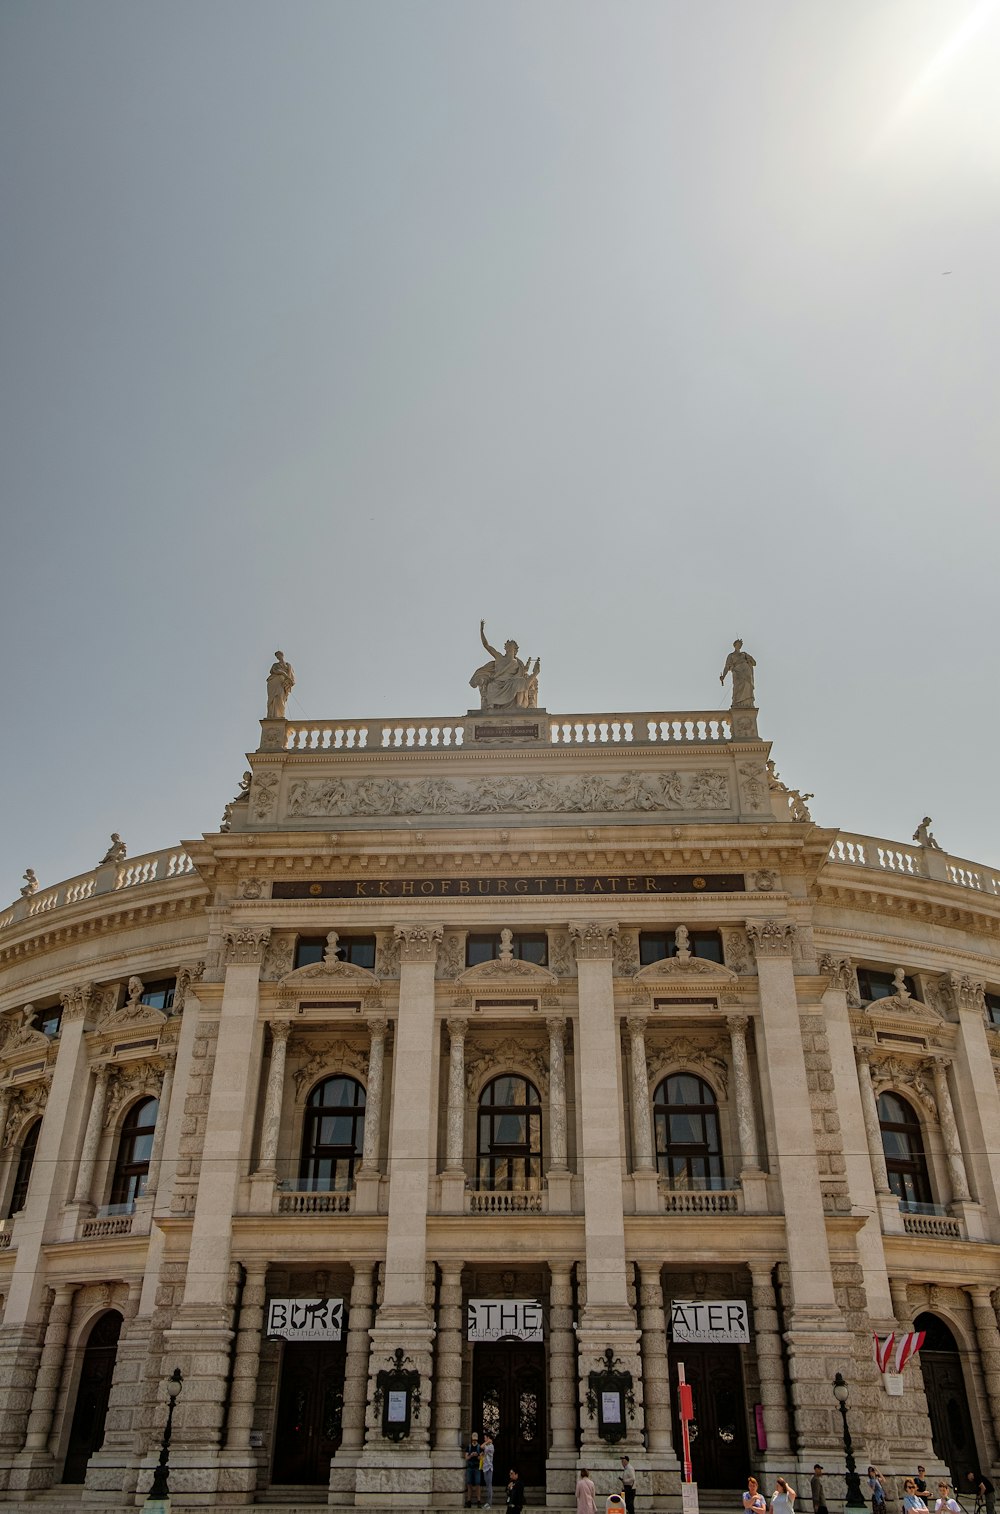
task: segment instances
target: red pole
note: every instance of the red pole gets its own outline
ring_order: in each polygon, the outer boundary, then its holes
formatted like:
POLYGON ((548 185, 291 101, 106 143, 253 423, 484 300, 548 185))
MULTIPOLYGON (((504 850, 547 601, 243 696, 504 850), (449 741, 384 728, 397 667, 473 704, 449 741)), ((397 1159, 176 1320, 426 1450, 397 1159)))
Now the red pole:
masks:
POLYGON ((690 1483, 693 1481, 690 1448, 689 1423, 694 1416, 692 1388, 686 1383, 684 1363, 678 1363, 679 1413, 681 1425, 684 1482, 690 1483))

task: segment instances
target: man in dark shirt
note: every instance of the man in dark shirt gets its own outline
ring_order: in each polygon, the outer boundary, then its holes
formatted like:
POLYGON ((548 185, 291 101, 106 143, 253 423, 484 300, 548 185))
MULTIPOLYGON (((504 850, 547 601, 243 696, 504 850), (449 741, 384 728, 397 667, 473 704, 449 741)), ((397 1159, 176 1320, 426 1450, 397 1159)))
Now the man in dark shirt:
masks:
POLYGON ((985 1508, 985 1514, 995 1514, 995 1494, 994 1485, 982 1473, 975 1473, 969 1470, 965 1478, 965 1487, 967 1492, 975 1494, 975 1504, 977 1509, 985 1508))
POLYGON ((821 1464, 815 1464, 812 1477, 810 1483, 814 1514, 828 1514, 823 1480, 822 1476, 824 1469, 821 1464))

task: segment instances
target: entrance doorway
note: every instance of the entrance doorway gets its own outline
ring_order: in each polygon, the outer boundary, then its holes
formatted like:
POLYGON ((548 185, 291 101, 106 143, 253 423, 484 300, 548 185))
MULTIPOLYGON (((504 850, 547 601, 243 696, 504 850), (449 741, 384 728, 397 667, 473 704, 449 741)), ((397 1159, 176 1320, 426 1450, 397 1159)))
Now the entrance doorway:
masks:
POLYGON ((536 1343, 504 1342, 478 1343, 474 1347, 472 1429, 490 1432, 495 1442, 495 1482, 501 1488, 505 1485, 509 1468, 516 1468, 525 1487, 544 1487, 547 1442, 544 1346, 536 1343))
POLYGON ((276 1484, 326 1484, 329 1480, 331 1459, 341 1443, 344 1376, 346 1359, 346 1339, 338 1342, 287 1342, 283 1349, 272 1480, 276 1484))
POLYGON ((743 1379, 739 1348, 732 1344, 685 1344, 670 1345, 669 1361, 675 1447, 681 1446, 677 1388, 677 1363, 683 1362, 687 1381, 692 1389, 695 1417, 690 1426, 691 1454, 694 1480, 705 1489, 738 1489, 745 1482, 748 1453, 743 1379))
POLYGON ((914 1322, 913 1329, 926 1331, 926 1340, 918 1356, 928 1404, 934 1454, 949 1467, 955 1489, 963 1488, 965 1472, 978 1469, 980 1464, 968 1407, 960 1353, 953 1334, 943 1321, 931 1314, 921 1314, 914 1322))
POLYGON ((91 1329, 84 1354, 62 1480, 64 1484, 82 1484, 85 1480, 87 1466, 91 1455, 101 1447, 104 1441, 105 1425, 123 1316, 115 1311, 110 1311, 99 1318, 91 1329))

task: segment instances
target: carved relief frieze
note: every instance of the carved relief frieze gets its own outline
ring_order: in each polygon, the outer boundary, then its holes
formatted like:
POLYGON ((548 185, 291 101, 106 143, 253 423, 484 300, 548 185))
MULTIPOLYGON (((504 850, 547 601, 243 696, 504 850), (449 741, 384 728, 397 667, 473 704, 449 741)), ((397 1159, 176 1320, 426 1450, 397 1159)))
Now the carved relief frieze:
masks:
POLYGON ((768 808, 769 785, 766 770, 762 764, 742 763, 738 769, 739 784, 743 808, 750 811, 760 811, 768 808))
POLYGON ((435 977, 451 979, 457 978, 465 967, 464 939, 461 934, 449 932, 444 937, 436 960, 435 977))
POLYGON ((934 1086, 933 1067, 925 1061, 900 1055, 869 1057, 869 1066, 876 1095, 890 1088, 907 1090, 922 1104, 930 1117, 936 1121, 938 1117, 934 1086))
POLYGON ((262 981, 276 981, 283 978, 292 971, 295 938, 293 934, 284 932, 273 933, 262 957, 261 976, 262 981))
POLYGON ((280 779, 276 771, 266 769, 254 775, 250 793, 250 807, 253 818, 258 821, 266 821, 273 817, 275 809, 280 779))
POLYGON ((751 956, 745 929, 732 929, 723 932, 723 952, 726 965, 739 975, 753 975, 756 971, 756 966, 751 956))
POLYGON ((692 773, 629 771, 611 778, 590 774, 575 778, 551 778, 532 776, 487 777, 474 779, 429 778, 415 781, 392 779, 300 779, 289 783, 287 809, 288 816, 367 816, 512 813, 632 812, 645 813, 675 810, 726 811, 732 808, 728 777, 724 770, 702 769, 692 773))
POLYGON ((614 974, 620 977, 632 977, 639 969, 639 957, 638 934, 637 930, 622 930, 614 941, 613 948, 614 974))
POLYGON ((163 1067, 161 1063, 148 1060, 114 1064, 109 1072, 104 1119, 105 1128, 112 1127, 124 1106, 143 1096, 159 1097, 163 1078, 163 1067))
POLYGON ((398 979, 400 971, 400 944, 391 932, 379 932, 377 936, 376 961, 375 973, 378 978, 393 979, 398 979))
POLYGON ((3 1131, 3 1145, 5 1149, 17 1143, 28 1126, 45 1111, 49 1093, 49 1079, 45 1076, 11 1091, 6 1122, 3 1131))
POLYGON ((363 1083, 367 1082, 369 1061, 367 1049, 360 1044, 342 1038, 332 1039, 319 1039, 296 1037, 289 1042, 289 1054, 292 1059, 305 1057, 292 1073, 297 1100, 301 1101, 322 1076, 350 1076, 363 1083))
POLYGON ((466 1081, 470 1094, 475 1095, 490 1078, 505 1073, 518 1072, 529 1077, 543 1095, 548 1091, 548 1067, 546 1055, 541 1048, 508 1037, 494 1042, 480 1042, 466 1047, 465 1067, 466 1081))
POLYGON ((577 975, 576 959, 568 931, 558 930, 549 932, 549 962, 551 970, 559 977, 572 977, 577 975))
POLYGON ((729 1065, 727 1053, 728 1045, 723 1037, 699 1038, 684 1036, 675 1036, 660 1042, 650 1050, 647 1060, 651 1090, 669 1073, 690 1069, 695 1071, 714 1087, 718 1096, 723 1099, 727 1096, 729 1065))

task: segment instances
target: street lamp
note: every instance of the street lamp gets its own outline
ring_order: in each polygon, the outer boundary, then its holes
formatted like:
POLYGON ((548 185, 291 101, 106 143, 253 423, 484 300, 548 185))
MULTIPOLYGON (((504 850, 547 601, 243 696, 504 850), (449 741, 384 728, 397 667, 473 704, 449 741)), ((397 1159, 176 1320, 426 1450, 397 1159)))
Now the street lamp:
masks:
POLYGON ((175 1406, 183 1384, 183 1376, 180 1368, 176 1367, 166 1384, 169 1401, 167 1418, 161 1444, 158 1464, 154 1471, 153 1481, 148 1494, 145 1507, 169 1509, 170 1499, 168 1482, 169 1470, 168 1458, 172 1431, 172 1423, 175 1406))
POLYGON ((847 1408, 849 1397, 849 1388, 841 1372, 837 1371, 833 1383, 833 1391, 843 1422, 843 1439, 846 1467, 846 1493, 845 1508, 866 1508, 866 1501, 862 1492, 853 1452, 853 1446, 848 1423, 847 1408))

